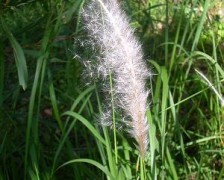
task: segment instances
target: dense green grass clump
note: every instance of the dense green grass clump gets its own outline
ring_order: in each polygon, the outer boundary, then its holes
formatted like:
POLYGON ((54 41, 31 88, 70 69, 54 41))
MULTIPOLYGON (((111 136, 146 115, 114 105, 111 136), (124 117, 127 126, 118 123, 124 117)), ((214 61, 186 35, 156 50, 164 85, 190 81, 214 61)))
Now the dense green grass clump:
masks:
MULTIPOLYGON (((85 63, 84 58, 94 58, 92 49, 88 47, 87 33, 84 29, 85 23, 81 17, 82 8, 91 1, 77 0, 64 1, 60 0, 51 0, 47 1, 5 1, 0 4, 0 171, 0 179, 121 179, 224 179, 224 118, 223 89, 224 69, 223 52, 224 24, 223 3, 218 0, 213 2, 209 0, 181 1, 176 2, 155 0, 151 1, 121 0, 120 5, 130 19, 130 26, 135 29, 135 36, 139 37, 147 65, 153 71, 153 77, 147 80, 146 88, 150 89, 149 104, 146 114, 149 127, 149 143, 147 152, 144 158, 140 155, 134 140, 129 134, 118 127, 115 129, 99 125, 99 119, 105 109, 106 103, 111 103, 112 97, 105 101, 105 93, 102 89, 102 83, 92 78, 91 82, 85 74, 85 63)), ((113 105, 109 105, 114 112, 113 116, 114 124, 122 121, 123 112, 118 109, 114 110, 113 105)), ((113 92, 113 80, 109 79, 111 92, 113 92)), ((100 53, 99 49, 93 52, 100 53)))

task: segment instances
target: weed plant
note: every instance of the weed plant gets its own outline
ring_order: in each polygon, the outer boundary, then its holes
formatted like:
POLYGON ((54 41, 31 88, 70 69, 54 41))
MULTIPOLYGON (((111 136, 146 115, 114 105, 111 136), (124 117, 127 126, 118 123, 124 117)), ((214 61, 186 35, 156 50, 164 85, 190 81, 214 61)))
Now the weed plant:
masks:
POLYGON ((130 26, 134 31, 134 36, 140 41, 143 51, 142 61, 151 69, 152 77, 146 80, 145 88, 150 90, 146 114, 146 121, 145 127, 149 126, 147 152, 142 157, 134 137, 130 137, 128 132, 122 130, 114 124, 122 121, 122 117, 125 113, 119 108, 115 108, 116 99, 112 99, 116 83, 113 72, 107 76, 110 98, 105 101, 104 96, 109 93, 102 90, 102 81, 93 80, 90 84, 87 76, 84 58, 90 60, 101 55, 99 49, 93 53, 92 49, 86 46, 87 33, 85 29, 86 21, 82 19, 82 9, 89 5, 92 1, 76 0, 64 1, 60 0, 38 1, 20 1, 4 1, 0 3, 0 175, 0 179, 6 180, 31 179, 95 179, 126 180, 139 179, 143 180, 170 179, 224 179, 224 125, 223 92, 224 67, 223 54, 224 25, 223 2, 218 0, 171 1, 145 0, 119 0, 119 6, 128 17, 130 26), (108 127, 99 125, 99 119, 102 115, 109 102, 109 108, 112 112, 112 126, 108 127))

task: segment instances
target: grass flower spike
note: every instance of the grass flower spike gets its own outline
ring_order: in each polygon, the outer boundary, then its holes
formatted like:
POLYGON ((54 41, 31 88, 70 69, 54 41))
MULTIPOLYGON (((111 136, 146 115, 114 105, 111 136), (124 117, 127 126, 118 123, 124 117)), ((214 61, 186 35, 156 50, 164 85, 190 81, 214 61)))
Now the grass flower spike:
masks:
MULTIPOLYGON (((148 132, 149 128, 146 117, 147 99, 149 92, 145 88, 145 80, 151 76, 150 72, 147 68, 142 56, 141 46, 134 36, 134 31, 130 28, 128 20, 124 13, 119 7, 117 0, 93 0, 90 4, 85 7, 82 13, 85 23, 85 28, 89 35, 91 44, 99 50, 99 53, 91 64, 95 68, 89 68, 95 70, 104 80, 108 78, 110 74, 112 74, 113 80, 113 92, 115 97, 114 102, 115 106, 121 108, 124 112, 125 122, 131 135, 136 139, 141 156, 144 156, 147 150, 148 142, 148 132)), ((104 121, 108 121, 107 117, 104 121)), ((104 123, 108 125, 108 122, 104 123)))

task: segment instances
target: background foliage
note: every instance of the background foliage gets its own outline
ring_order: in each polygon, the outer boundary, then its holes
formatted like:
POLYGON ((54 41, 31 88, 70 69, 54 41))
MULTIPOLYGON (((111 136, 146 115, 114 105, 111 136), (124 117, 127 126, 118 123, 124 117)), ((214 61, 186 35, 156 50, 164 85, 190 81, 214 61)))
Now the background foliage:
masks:
POLYGON ((151 90, 150 109, 147 115, 150 126, 150 141, 149 154, 144 163, 139 161, 137 152, 132 139, 128 138, 122 131, 118 131, 116 143, 110 129, 99 127, 95 120, 101 112, 102 100, 99 83, 86 86, 87 79, 83 79, 83 65, 80 61, 79 55, 89 52, 74 46, 74 41, 82 40, 85 36, 80 19, 80 10, 86 1, 80 0, 50 0, 46 1, 22 0, 12 1, 6 0, 0 2, 0 128, 0 179, 108 179, 224 179, 224 158, 223 154, 224 138, 224 111, 222 101, 219 96, 223 95, 224 63, 223 59, 224 43, 224 14, 222 1, 196 0, 192 1, 184 0, 176 1, 120 0, 122 7, 130 18, 130 22, 143 46, 145 57, 155 76, 147 83, 151 90), (195 69, 201 72, 213 84, 216 91, 209 87, 208 83, 195 69), (118 155, 114 151, 114 147, 118 148, 118 155))

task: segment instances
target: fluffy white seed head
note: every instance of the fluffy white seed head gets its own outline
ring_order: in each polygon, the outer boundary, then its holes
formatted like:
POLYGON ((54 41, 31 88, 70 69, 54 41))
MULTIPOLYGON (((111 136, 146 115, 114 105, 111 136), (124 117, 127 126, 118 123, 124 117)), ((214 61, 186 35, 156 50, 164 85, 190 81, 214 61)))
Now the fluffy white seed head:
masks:
MULTIPOLYGON (((116 0, 94 0, 81 12, 85 22, 85 28, 87 31, 91 40, 92 46, 98 48, 99 54, 97 58, 95 58, 97 67, 96 68, 101 77, 106 79, 111 72, 114 84, 115 105, 123 109, 126 116, 130 117, 130 121, 128 121, 128 126, 130 134, 136 139, 140 153, 143 157, 147 151, 148 141, 148 132, 149 128, 146 117, 147 102, 148 92, 145 88, 145 80, 152 75, 146 66, 146 65, 143 59, 143 55, 141 50, 141 46, 134 36, 134 32, 129 25, 128 19, 119 7, 116 0)), ((108 122, 108 114, 107 114, 104 120, 108 122)), ((103 124, 112 124, 107 122, 103 122, 103 124)))

